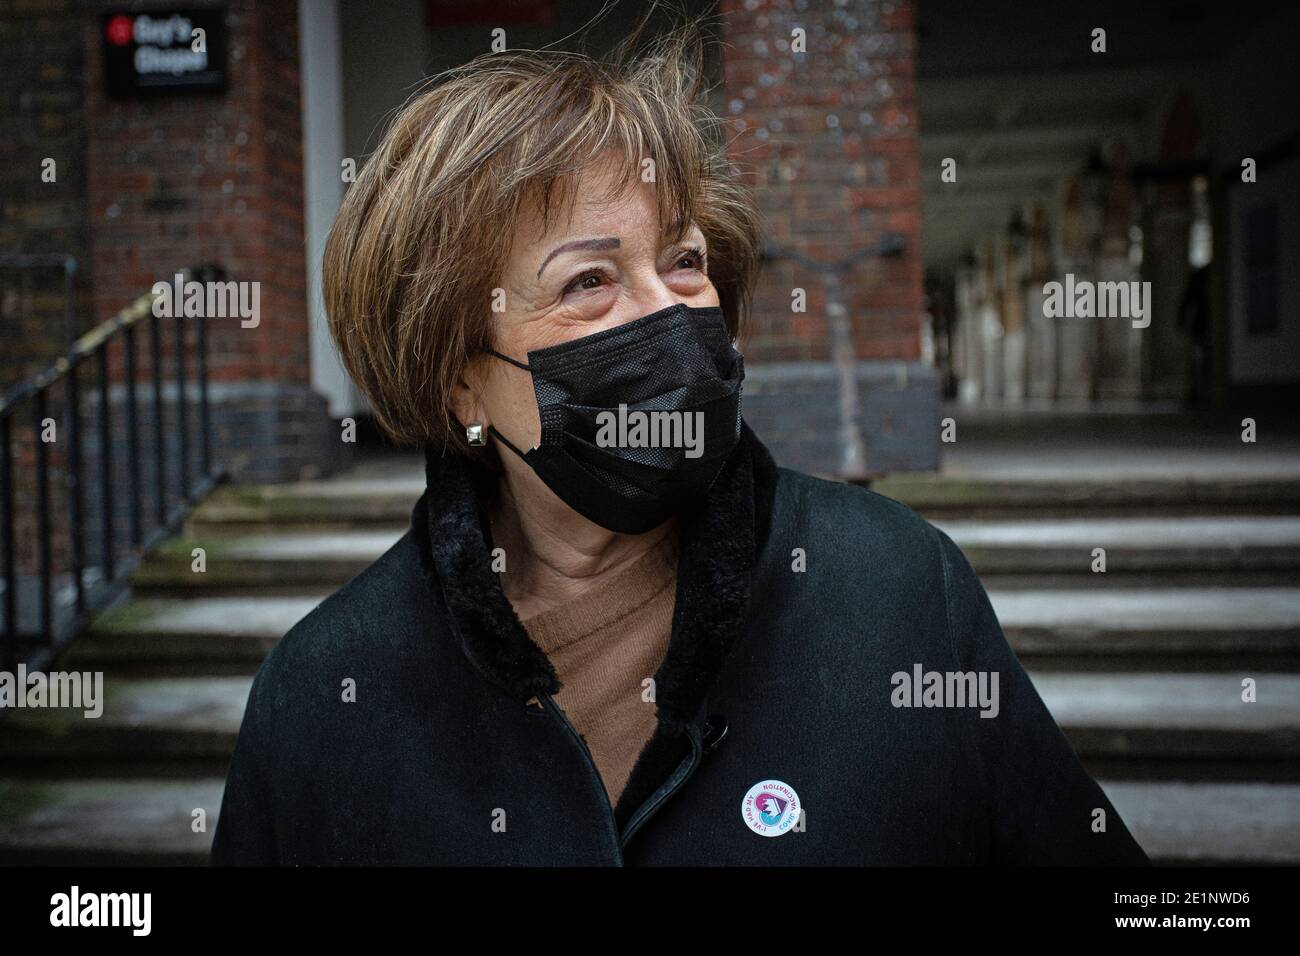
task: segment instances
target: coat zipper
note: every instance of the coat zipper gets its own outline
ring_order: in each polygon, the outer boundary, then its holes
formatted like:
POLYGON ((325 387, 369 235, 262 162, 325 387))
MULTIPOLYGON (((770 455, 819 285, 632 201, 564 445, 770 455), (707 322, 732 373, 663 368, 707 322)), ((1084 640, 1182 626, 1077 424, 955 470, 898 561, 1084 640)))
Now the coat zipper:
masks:
POLYGON ((619 864, 622 864, 620 843, 615 818, 607 789, 587 745, 568 718, 548 694, 538 694, 537 696, 566 729, 572 738, 578 745, 586 761, 589 769, 598 784, 605 799, 606 814, 605 821, 613 843, 620 851, 619 864))
POLYGON ((606 787, 588 747, 572 724, 550 695, 539 693, 538 698, 559 722, 563 725, 580 749, 592 774, 600 786, 608 812, 605 819, 609 831, 620 852, 620 861, 622 865, 621 852, 644 824, 669 798, 677 792, 699 765, 703 752, 702 742, 698 729, 692 724, 687 729, 687 735, 691 745, 691 753, 679 766, 670 778, 634 813, 621 837, 618 833, 616 820, 606 787))
POLYGON ((688 735, 691 745, 691 753, 682 763, 668 780, 633 814, 620 840, 620 849, 624 849, 630 841, 644 824, 671 796, 677 792, 698 766, 703 750, 699 732, 695 726, 688 726, 688 735))

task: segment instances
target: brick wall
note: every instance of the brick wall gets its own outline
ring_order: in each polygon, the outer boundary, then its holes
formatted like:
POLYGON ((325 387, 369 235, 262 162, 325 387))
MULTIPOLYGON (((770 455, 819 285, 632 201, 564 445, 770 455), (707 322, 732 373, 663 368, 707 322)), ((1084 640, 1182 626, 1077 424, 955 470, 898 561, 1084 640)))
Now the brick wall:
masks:
MULTIPOLYGON (((844 277, 859 358, 916 360, 923 307, 919 159, 911 1, 846 0, 843 4, 797 4, 788 0, 724 0, 726 114, 732 126, 732 156, 751 171, 772 241, 822 261, 836 260, 893 232, 903 235, 907 245, 902 257, 860 264, 844 277), (790 52, 794 28, 806 31, 806 53, 790 52)), ((787 262, 767 265, 757 291, 753 326, 745 353, 755 360, 815 360, 829 358, 821 278, 787 262), (808 292, 808 312, 791 312, 791 290, 799 286, 808 292)))
MULTIPOLYGON (((145 9, 147 5, 93 0, 13 0, 0 7, 0 92, 6 108, 0 146, 0 253, 72 253, 79 261, 75 329, 63 329, 62 272, 29 273, 0 294, 0 341, 9 385, 67 349, 71 336, 104 321, 185 266, 209 262, 223 267, 229 279, 259 284, 259 325, 245 329, 239 316, 207 318, 213 464, 246 481, 283 481, 346 466, 353 447, 340 441, 324 399, 310 388, 296 4, 293 0, 233 0, 226 9, 227 91, 217 94, 186 92, 118 99, 107 96, 102 63, 102 15, 107 9, 145 9), (56 183, 41 182, 41 158, 57 161, 56 183)), ((46 451, 55 625, 69 620, 73 532, 80 543, 89 588, 111 574, 105 557, 121 560, 133 528, 131 501, 143 504, 141 533, 154 530, 159 504, 169 514, 185 493, 192 493, 200 480, 201 440, 196 382, 196 325, 192 319, 161 321, 162 475, 157 477, 150 321, 136 327, 138 470, 131 469, 123 335, 108 344, 109 372, 102 380, 94 359, 78 365, 80 428, 74 428, 68 376, 45 391, 46 413, 58 431, 54 440, 42 445, 31 398, 19 404, 8 429, 13 463, 20 630, 37 628, 39 570, 36 453, 46 451), (186 339, 185 433, 176 383, 178 334, 186 339), (182 469, 181 435, 187 437, 188 469, 182 469), (73 459, 79 457, 81 482, 73 482, 73 459), (74 488, 80 499, 79 517, 73 521, 74 488)))
MULTIPOLYGON (((822 262, 834 262, 893 233, 906 244, 898 257, 864 260, 842 274, 842 287, 856 355, 859 417, 870 471, 934 468, 938 461, 938 383, 932 369, 919 364, 923 313, 919 156, 911 0, 845 0, 841 3, 801 3, 790 0, 723 0, 724 112, 729 124, 730 152, 756 189, 770 241, 822 262), (803 29, 806 53, 791 52, 795 28, 803 29)), ((766 263, 757 284, 750 331, 742 343, 747 362, 745 416, 783 464, 821 473, 838 474, 843 460, 837 377, 832 373, 826 290, 821 274, 786 260, 766 263), (794 289, 806 291, 806 312, 791 309, 794 289)))
POLYGON ((0 140, 0 390, 42 366, 89 325, 89 230, 84 214, 86 182, 85 156, 86 140, 82 116, 84 60, 79 28, 81 5, 74 0, 2 0, 0 6, 0 115, 5 116, 0 140), (65 270, 59 263, 17 267, 8 263, 13 255, 70 256, 77 260, 70 322, 65 307, 65 270), (44 159, 53 159, 54 182, 43 180, 44 159))
POLYGON ((246 329, 237 317, 208 319, 209 379, 213 383, 216 457, 246 480, 285 480, 343 465, 348 449, 335 438, 323 399, 311 390, 303 219, 302 137, 299 90, 297 17, 295 0, 232 0, 227 7, 227 89, 221 94, 191 92, 123 98, 109 98, 104 87, 100 12, 121 5, 100 2, 83 19, 88 169, 87 202, 95 283, 94 312, 100 322, 186 265, 209 262, 223 266, 230 280, 259 283, 260 325, 246 329))
POLYGON ((228 88, 224 94, 184 93, 113 99, 103 89, 99 17, 84 18, 87 66, 88 194, 96 284, 95 313, 101 321, 160 280, 169 280, 177 269, 203 260, 222 264, 232 280, 261 282, 261 326, 243 329, 237 319, 212 321, 210 374, 214 380, 261 379, 301 382, 309 381, 303 224, 301 129, 298 93, 296 8, 292 0, 235 0, 228 7, 228 88))

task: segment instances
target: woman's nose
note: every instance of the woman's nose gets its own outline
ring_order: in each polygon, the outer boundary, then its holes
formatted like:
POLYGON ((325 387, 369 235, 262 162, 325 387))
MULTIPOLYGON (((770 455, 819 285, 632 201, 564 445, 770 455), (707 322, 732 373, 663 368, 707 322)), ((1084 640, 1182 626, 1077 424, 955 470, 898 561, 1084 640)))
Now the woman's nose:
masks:
POLYGON ((656 270, 652 276, 648 276, 632 285, 631 297, 637 308, 637 314, 642 316, 650 314, 683 302, 688 298, 670 288, 656 270))

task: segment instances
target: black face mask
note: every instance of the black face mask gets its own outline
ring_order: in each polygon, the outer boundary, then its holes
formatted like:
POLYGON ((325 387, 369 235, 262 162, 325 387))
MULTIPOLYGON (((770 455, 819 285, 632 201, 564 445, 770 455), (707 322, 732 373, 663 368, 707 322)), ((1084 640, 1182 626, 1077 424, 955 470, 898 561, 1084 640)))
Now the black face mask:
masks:
POLYGON ((626 324, 530 353, 526 365, 490 349, 491 354, 531 372, 541 420, 541 444, 524 454, 491 425, 488 430, 523 459, 561 500, 596 524, 619 533, 644 533, 705 495, 738 442, 741 429, 740 399, 744 360, 733 345, 720 307, 694 308, 679 303, 626 324))

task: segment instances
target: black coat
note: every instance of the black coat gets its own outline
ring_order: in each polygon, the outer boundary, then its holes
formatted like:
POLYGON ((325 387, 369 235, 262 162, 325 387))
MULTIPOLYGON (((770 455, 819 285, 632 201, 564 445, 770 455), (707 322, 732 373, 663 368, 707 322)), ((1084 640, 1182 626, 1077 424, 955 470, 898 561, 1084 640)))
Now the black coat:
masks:
POLYGON ((481 517, 492 480, 463 458, 427 456, 428 488, 414 509, 411 529, 379 559, 292 628, 263 663, 252 686, 211 851, 214 864, 482 864, 491 865, 1148 863, 1147 859, 1054 722, 1011 651, 976 575, 952 541, 905 506, 870 491, 779 469, 746 426, 743 440, 703 503, 684 515, 672 639, 655 679, 658 725, 613 809, 584 742, 551 698, 559 686, 549 661, 527 636, 498 583, 481 517), (919 668, 925 671, 998 673, 998 715, 982 718, 978 707, 906 707, 895 675, 919 668), (796 795, 801 812, 780 822, 781 802, 767 803, 780 835, 763 837, 742 819, 742 804, 755 783, 776 779, 796 795), (347 679, 355 681, 356 701, 344 701, 347 679))

